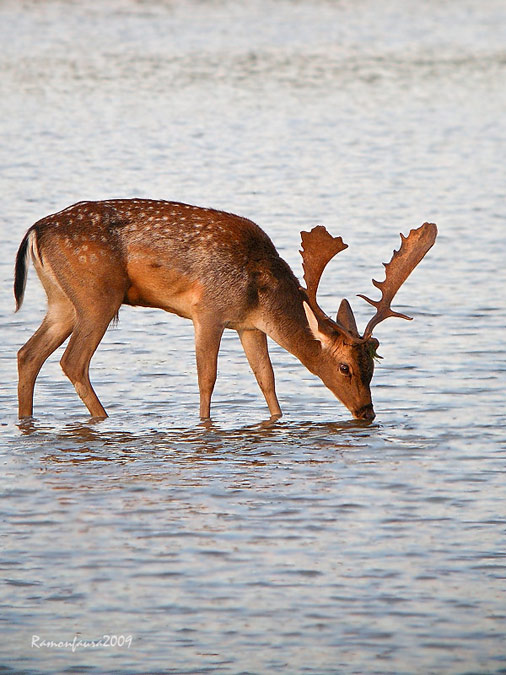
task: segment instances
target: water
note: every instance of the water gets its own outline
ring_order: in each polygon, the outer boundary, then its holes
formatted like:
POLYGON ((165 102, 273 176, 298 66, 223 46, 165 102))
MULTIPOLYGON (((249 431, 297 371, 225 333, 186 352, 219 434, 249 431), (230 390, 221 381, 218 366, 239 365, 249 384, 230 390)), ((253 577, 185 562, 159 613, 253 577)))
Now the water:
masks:
POLYGON ((0 5, 1 253, 1 524, 0 663, 5 673, 497 673, 506 671, 505 360, 506 289, 504 200, 506 12, 502 1, 355 2, 260 0, 254 3, 109 0, 99 3, 5 1, 0 5), (111 417, 95 425, 60 370, 58 351, 39 375, 33 424, 17 425, 15 353, 40 323, 46 300, 32 269, 22 312, 13 315, 12 261, 24 231, 37 219, 79 200, 123 196, 173 199, 235 211, 260 223, 299 276, 299 231, 322 223, 351 246, 325 272, 319 300, 328 312, 335 312, 343 295, 351 300, 363 328, 371 312, 355 293, 375 294, 371 285, 403 233, 427 220, 439 223, 439 241, 400 292, 396 308, 415 317, 411 323, 390 319, 376 329, 384 358, 372 381, 377 420, 361 425, 292 356, 271 345, 284 418, 272 426, 235 334, 224 337, 212 428, 200 427, 191 324, 156 310, 122 309, 119 326, 108 331, 92 363, 92 380, 111 417))

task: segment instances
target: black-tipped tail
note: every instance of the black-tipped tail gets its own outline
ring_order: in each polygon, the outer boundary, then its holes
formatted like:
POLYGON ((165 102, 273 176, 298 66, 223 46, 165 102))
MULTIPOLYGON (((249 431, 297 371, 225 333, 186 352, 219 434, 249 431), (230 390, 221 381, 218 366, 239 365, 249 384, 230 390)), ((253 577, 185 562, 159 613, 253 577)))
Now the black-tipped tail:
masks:
POLYGON ((26 234, 19 247, 16 258, 15 269, 14 292, 16 303, 16 312, 20 309, 23 301, 26 284, 28 269, 28 252, 29 238, 32 230, 30 229, 26 234))

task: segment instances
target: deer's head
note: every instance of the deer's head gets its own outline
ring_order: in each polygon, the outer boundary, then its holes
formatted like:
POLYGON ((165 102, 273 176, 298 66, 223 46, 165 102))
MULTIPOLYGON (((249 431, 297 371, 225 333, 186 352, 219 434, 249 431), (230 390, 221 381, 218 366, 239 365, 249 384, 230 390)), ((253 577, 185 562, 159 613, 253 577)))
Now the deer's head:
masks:
POLYGON ((381 292, 381 297, 378 301, 359 295, 376 308, 376 313, 369 321, 363 334, 359 333, 353 312, 347 300, 343 298, 335 321, 331 319, 318 305, 316 297, 319 280, 328 262, 338 253, 348 247, 340 237, 334 237, 322 226, 317 226, 309 232, 301 232, 303 266, 306 289, 301 289, 304 295, 304 308, 311 332, 318 343, 318 356, 314 364, 314 372, 357 419, 373 420, 375 416, 371 397, 370 384, 374 369, 374 361, 379 343, 372 335, 374 328, 382 321, 391 316, 412 320, 407 316, 392 310, 390 305, 397 291, 435 242, 438 227, 432 223, 426 223, 417 229, 412 230, 407 237, 401 235, 401 248, 393 253, 390 263, 384 263, 386 274, 385 280, 380 282, 373 279, 373 283, 381 292))

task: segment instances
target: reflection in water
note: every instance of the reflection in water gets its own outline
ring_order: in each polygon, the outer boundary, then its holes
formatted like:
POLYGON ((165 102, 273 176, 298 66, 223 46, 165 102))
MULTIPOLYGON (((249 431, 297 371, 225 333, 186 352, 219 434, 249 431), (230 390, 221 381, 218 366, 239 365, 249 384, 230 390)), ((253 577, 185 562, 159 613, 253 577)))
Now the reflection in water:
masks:
POLYGON ((44 460, 60 463, 70 462, 74 463, 94 461, 131 462, 145 461, 150 456, 159 459, 163 457, 178 461, 197 461, 201 458, 227 461, 239 456, 244 460, 251 455, 254 462, 257 456, 273 456, 289 448, 295 439, 302 439, 300 446, 316 453, 323 448, 350 450, 360 445, 359 438, 365 443, 372 440, 381 426, 360 420, 351 420, 340 423, 332 422, 286 422, 278 419, 242 426, 235 429, 223 428, 217 423, 209 422, 188 428, 174 429, 164 432, 152 430, 140 433, 108 430, 100 430, 103 423, 73 422, 60 427, 51 427, 46 421, 39 426, 35 418, 17 423, 23 434, 36 436, 33 440, 41 447, 47 444, 59 451, 43 456, 44 460))

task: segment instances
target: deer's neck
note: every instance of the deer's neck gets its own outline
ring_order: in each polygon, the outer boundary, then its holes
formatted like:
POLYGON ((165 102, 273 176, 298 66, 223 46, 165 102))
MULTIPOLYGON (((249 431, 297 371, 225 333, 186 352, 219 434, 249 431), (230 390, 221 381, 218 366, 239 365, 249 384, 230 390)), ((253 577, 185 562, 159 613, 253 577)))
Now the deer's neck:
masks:
POLYGON ((318 360, 321 350, 321 345, 313 336, 308 325, 303 306, 303 297, 299 290, 298 283, 295 279, 295 284, 284 284, 266 298, 261 311, 261 322, 258 327, 282 347, 291 353, 312 372, 317 373, 318 360))
POLYGON ((310 332, 306 321, 305 325, 293 324, 290 328, 289 332, 273 330, 270 336, 282 347, 292 354, 309 370, 315 374, 318 374, 318 357, 321 351, 320 343, 314 339, 310 332))

